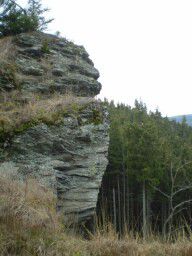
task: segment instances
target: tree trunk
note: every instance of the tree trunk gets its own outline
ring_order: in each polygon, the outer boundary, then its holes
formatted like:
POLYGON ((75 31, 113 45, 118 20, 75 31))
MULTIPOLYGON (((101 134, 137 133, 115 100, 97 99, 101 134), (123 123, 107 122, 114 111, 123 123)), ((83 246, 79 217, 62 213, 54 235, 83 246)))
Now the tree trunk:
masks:
POLYGON ((130 225, 133 232, 133 230, 135 225, 134 210, 134 205, 133 194, 133 190, 130 191, 132 191, 130 199, 131 200, 130 203, 131 201, 130 214, 131 220, 130 221, 130 225))
POLYGON ((117 184, 118 186, 118 226, 119 232, 121 235, 121 203, 120 194, 120 190, 119 177, 118 178, 117 184))
POLYGON ((149 191, 146 191, 146 207, 147 207, 146 211, 147 209, 146 214, 146 221, 147 231, 147 235, 149 235, 149 233, 151 230, 151 196, 149 191))
POLYGON ((143 206, 142 204, 143 210, 143 238, 146 239, 147 233, 147 218, 146 214, 147 216, 146 209, 146 194, 145 181, 143 181, 143 186, 142 190, 143 198, 143 204, 142 202, 143 206))
POLYGON ((167 212, 166 207, 166 203, 162 202, 162 207, 161 222, 161 228, 163 232, 163 230, 164 224, 167 217, 167 213, 165 212, 167 212))
POLYGON ((126 180, 125 169, 124 167, 123 174, 123 227, 125 230, 126 224, 126 180))
POLYGON ((127 177, 127 227, 129 230, 130 226, 130 202, 129 199, 130 201, 129 190, 128 175, 127 177))
POLYGON ((116 201, 115 194, 115 190, 113 187, 113 212, 114 216, 113 214, 114 220, 113 221, 115 229, 116 231, 117 229, 117 224, 116 209, 116 201))

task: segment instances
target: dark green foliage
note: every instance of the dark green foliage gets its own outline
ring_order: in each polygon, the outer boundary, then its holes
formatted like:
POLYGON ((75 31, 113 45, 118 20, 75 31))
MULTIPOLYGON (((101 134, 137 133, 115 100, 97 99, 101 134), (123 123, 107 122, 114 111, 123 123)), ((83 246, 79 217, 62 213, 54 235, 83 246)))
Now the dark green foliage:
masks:
POLYGON ((36 22, 36 28, 34 25, 34 30, 38 30, 42 31, 46 29, 48 24, 54 20, 52 19, 46 20, 44 16, 42 15, 46 12, 50 10, 47 8, 42 8, 42 5, 40 0, 28 0, 28 4, 29 6, 27 10, 27 13, 30 18, 36 22))
POLYGON ((20 33, 33 31, 36 30, 37 26, 37 22, 35 20, 28 16, 24 14, 19 10, 15 10, 14 12, 11 12, 3 17, 0 17, 0 35, 3 36, 15 35, 20 33))
POLYGON ((51 22, 52 20, 53 19, 47 20, 43 17, 44 13, 48 11, 48 9, 46 8, 42 8, 42 6, 40 2, 40 0, 28 0, 28 8, 25 9, 18 5, 16 1, 9 0, 5 0, 2 4, 1 6, 0 13, 0 37, 4 36, 15 35, 21 33, 35 31, 41 31, 47 28, 47 24, 51 22))
MULTIPOLYGON (((110 131, 109 164, 103 182, 100 195, 101 199, 100 203, 108 209, 109 218, 114 222, 114 214, 113 189, 115 189, 117 223, 116 225, 120 233, 126 228, 136 231, 142 231, 143 227, 143 206, 146 207, 146 215, 147 229, 158 232, 163 230, 164 226, 171 212, 171 194, 182 188, 184 192, 180 192, 174 196, 173 204, 175 206, 190 199, 192 190, 192 127, 189 127, 184 121, 180 124, 163 117, 158 111, 148 113, 145 105, 141 102, 136 101, 134 108, 121 104, 115 106, 113 102, 109 103, 106 101, 110 114, 111 127, 110 131), (143 204, 143 194, 145 191, 145 206, 143 204), (174 184, 171 175, 175 175, 174 184), (168 196, 166 198, 159 190, 168 196)), ((168 226, 172 226, 168 231, 173 232, 174 228, 182 226, 184 222, 189 223, 191 216, 191 204, 184 204, 175 211, 172 219, 168 226)))

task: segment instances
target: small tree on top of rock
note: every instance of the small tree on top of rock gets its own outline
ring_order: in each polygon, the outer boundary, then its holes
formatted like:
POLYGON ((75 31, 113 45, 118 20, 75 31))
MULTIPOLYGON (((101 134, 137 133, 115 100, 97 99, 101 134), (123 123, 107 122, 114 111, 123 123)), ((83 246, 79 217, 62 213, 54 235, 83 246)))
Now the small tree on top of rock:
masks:
POLYGON ((21 33, 35 31, 42 31, 46 29, 48 24, 54 19, 45 20, 47 19, 42 15, 50 9, 44 8, 42 7, 41 0, 28 0, 28 7, 24 8, 17 3, 17 1, 13 0, 0 0, 0 37, 5 36, 11 35, 15 35, 21 33))

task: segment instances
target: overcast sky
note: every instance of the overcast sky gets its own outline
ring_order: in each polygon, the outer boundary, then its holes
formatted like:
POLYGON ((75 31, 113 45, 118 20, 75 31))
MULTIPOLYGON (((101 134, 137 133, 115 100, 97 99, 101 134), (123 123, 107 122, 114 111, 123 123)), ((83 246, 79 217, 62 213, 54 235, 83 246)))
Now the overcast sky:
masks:
MULTIPOLYGON (((75 42, 75 43, 84 45, 94 63, 96 68, 100 71, 100 80, 103 86, 100 96, 115 100, 115 102, 123 102, 132 106, 135 99, 140 99, 147 104, 148 109, 153 110, 157 108, 165 115, 172 116, 192 113, 192 48, 192 0, 43 0, 43 5, 48 6, 51 10, 48 16, 56 18, 49 26, 49 32, 61 31, 61 35, 75 42)), ((26 1, 24 0, 19 0, 20 3, 26 1)))

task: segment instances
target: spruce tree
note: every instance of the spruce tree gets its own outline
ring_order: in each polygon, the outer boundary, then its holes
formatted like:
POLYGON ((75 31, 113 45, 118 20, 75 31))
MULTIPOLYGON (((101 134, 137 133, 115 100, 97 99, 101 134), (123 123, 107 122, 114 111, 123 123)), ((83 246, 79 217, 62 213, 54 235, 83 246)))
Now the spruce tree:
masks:
POLYGON ((49 24, 53 19, 46 20, 43 14, 48 11, 48 9, 42 7, 41 0, 28 0, 28 6, 26 9, 21 6, 16 2, 18 1, 10 0, 1 0, 0 3, 0 37, 4 36, 15 35, 20 33, 36 31, 42 31, 46 29, 48 24, 49 24))

